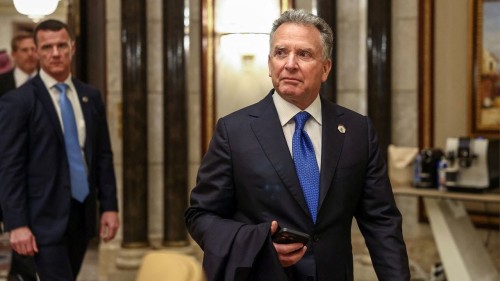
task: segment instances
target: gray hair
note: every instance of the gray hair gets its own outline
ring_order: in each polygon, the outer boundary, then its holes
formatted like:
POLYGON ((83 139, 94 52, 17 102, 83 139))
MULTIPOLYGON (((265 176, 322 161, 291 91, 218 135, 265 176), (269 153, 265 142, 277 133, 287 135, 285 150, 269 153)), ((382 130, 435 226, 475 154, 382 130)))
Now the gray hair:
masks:
POLYGON ((302 10, 298 10, 290 9, 281 14, 279 18, 274 21, 270 35, 270 45, 271 45, 275 33, 278 28, 283 24, 287 23, 291 23, 303 25, 311 25, 318 29, 320 33, 322 49, 322 56, 324 60, 331 58, 333 46, 333 32, 331 28, 325 20, 320 17, 302 10))

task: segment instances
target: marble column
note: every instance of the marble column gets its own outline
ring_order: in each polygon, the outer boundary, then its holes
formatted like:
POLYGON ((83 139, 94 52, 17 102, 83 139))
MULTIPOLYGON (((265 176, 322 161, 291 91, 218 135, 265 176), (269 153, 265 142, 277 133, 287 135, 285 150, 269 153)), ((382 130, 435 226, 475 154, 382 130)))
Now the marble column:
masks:
POLYGON ((163 19, 164 81, 164 204, 164 233, 163 242, 164 246, 188 246, 188 238, 183 217, 184 212, 187 207, 188 183, 188 149, 187 96, 185 74, 185 58, 184 42, 185 38, 184 29, 184 0, 173 0, 164 2, 163 9, 163 19))
POLYGON ((420 0, 418 3, 418 57, 419 61, 418 68, 418 110, 419 114, 418 129, 418 144, 419 148, 434 147, 434 125, 435 121, 434 110, 434 52, 435 10, 435 3, 431 0, 420 0))
POLYGON ((148 186, 147 151, 147 51, 146 14, 146 0, 122 0, 121 23, 123 95, 123 214, 123 234, 122 247, 125 249, 144 248, 148 246, 147 191, 148 186))
POLYGON ((337 0, 317 0, 317 6, 318 16, 322 17, 330 26, 332 28, 334 36, 334 43, 331 56, 333 64, 328 79, 323 84, 321 90, 321 94, 328 99, 336 103, 337 97, 337 62, 337 46, 336 42, 337 10, 337 0))
POLYGON ((387 148, 391 141, 391 57, 391 0, 368 0, 367 20, 368 24, 367 37, 367 65, 368 79, 367 83, 368 95, 368 116, 371 118, 378 133, 379 144, 387 160, 387 148))

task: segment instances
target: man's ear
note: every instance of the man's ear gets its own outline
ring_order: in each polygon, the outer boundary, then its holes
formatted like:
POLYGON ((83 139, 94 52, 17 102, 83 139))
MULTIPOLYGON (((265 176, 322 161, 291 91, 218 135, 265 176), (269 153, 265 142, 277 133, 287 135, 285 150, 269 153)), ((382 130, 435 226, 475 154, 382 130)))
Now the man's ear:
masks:
POLYGON ((331 72, 332 65, 332 61, 331 59, 327 59, 323 64, 323 71, 322 78, 322 82, 324 82, 327 80, 330 70, 331 72))
POLYGON ((72 57, 75 53, 76 51, 76 46, 75 41, 71 41, 70 45, 71 43, 72 55, 71 53, 72 57))

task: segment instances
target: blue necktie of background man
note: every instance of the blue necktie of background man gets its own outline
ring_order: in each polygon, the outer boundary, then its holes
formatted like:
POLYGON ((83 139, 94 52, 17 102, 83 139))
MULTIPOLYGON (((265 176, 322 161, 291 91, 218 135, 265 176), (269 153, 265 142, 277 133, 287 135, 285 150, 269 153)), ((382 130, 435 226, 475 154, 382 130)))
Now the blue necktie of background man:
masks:
POLYGON ((313 222, 316 222, 317 212, 319 197, 319 180, 320 176, 319 169, 316 158, 313 145, 308 135, 304 129, 304 125, 311 115, 303 110, 294 116, 295 123, 295 130, 292 141, 292 150, 295 167, 307 204, 313 220, 313 222))
POLYGON ((67 91, 68 85, 64 83, 57 83, 55 86, 60 93, 60 98, 59 100, 63 124, 66 152, 70 169, 71 189, 73 198, 83 203, 89 192, 87 175, 79 142, 78 133, 74 112, 70 101, 67 96, 67 91))

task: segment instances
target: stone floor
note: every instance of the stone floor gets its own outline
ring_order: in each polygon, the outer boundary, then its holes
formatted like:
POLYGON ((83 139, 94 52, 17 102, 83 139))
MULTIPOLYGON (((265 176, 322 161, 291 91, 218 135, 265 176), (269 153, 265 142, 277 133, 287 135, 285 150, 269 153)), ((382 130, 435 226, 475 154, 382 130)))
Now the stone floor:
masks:
MULTIPOLYGON (((82 267, 81 273, 77 281, 100 281, 98 277, 98 257, 97 244, 92 242, 85 257, 84 263, 82 267)), ((8 243, 8 235, 3 233, 0 237, 0 281, 6 281, 9 268, 10 264, 10 255, 11 257, 10 247, 8 243)))
MULTIPOLYGON (((417 215, 417 202, 415 198, 405 197, 398 197, 397 202, 404 218, 404 222, 403 229, 410 259, 410 264, 412 272, 412 281, 431 281, 430 276, 431 268, 440 260, 429 224, 418 222, 417 215)), ((364 241, 355 224, 354 223, 352 240, 355 265, 355 281, 376 281, 377 279, 373 270, 369 256, 364 241)), ((79 277, 78 281, 100 281, 98 275, 98 254, 97 245, 94 243, 90 248, 86 256, 82 271, 79 277)), ((481 237, 494 262, 500 271, 500 230, 477 229, 481 237)), ((0 246, 3 250, 0 249, 0 281, 4 281, 8 265, 8 259, 9 251, 5 249, 9 246, 5 234, 0 240, 0 246)))

